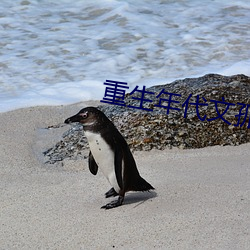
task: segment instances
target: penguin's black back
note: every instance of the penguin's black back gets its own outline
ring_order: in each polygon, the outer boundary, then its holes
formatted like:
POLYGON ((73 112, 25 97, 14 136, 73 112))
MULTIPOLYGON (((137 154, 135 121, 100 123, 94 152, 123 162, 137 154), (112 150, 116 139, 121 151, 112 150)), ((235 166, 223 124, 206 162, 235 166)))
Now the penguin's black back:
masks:
POLYGON ((112 122, 106 117, 108 119, 109 123, 108 129, 102 129, 101 132, 102 137, 104 138, 111 147, 113 151, 115 151, 117 146, 122 152, 124 163, 123 183, 126 192, 129 191, 147 191, 151 189, 154 189, 148 182, 141 177, 137 168, 136 163, 128 145, 125 139, 124 138, 112 122))

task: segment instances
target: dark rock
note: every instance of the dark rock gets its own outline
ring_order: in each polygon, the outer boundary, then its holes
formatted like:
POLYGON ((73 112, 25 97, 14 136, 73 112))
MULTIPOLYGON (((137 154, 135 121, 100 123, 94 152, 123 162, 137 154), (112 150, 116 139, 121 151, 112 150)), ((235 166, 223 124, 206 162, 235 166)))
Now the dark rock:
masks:
MULTIPOLYGON (((154 86, 145 90, 153 92, 156 95, 146 94, 145 98, 152 100, 152 102, 145 102, 142 107, 154 109, 151 112, 142 110, 114 105, 107 105, 98 107, 111 119, 125 138, 132 150, 150 150, 154 148, 162 150, 166 148, 178 147, 182 149, 193 148, 199 148, 217 145, 237 145, 250 142, 250 129, 247 128, 250 115, 250 110, 243 126, 238 126, 238 114, 243 106, 239 104, 250 104, 250 78, 244 75, 237 75, 228 77, 214 74, 210 74, 197 78, 187 78, 183 80, 177 80, 170 84, 154 86), (179 108, 181 111, 171 110, 167 116, 167 109, 153 106, 159 104, 159 98, 169 99, 169 95, 163 95, 158 98, 155 97, 160 93, 163 88, 165 92, 177 94, 182 96, 173 96, 172 99, 180 103, 171 103, 171 107, 179 108), (224 101, 228 103, 233 103, 229 107, 223 118, 231 124, 228 124, 220 118, 210 121, 206 120, 218 117, 215 106, 215 101, 224 101), (199 102, 207 105, 198 105, 198 112, 202 119, 206 114, 206 119, 202 122, 197 115, 196 105, 189 105, 196 102, 199 94, 199 102), (186 118, 184 118, 184 106, 181 105, 186 101, 191 93, 186 118)), ((76 125, 64 134, 62 141, 58 142, 54 147, 43 153, 49 159, 48 162, 53 163, 68 158, 74 159, 87 156, 81 154, 88 146, 80 125, 76 125)), ((131 98, 136 97, 140 98, 140 94, 135 93, 131 96, 127 94, 125 100, 126 105, 140 107, 139 101, 131 98)), ((221 114, 226 110, 227 105, 218 102, 218 109, 221 114)), ((239 124, 243 124, 244 117, 242 116, 239 124)), ((167 101, 161 103, 167 107, 167 101)), ((246 108, 243 108, 242 113, 246 113, 246 108)))

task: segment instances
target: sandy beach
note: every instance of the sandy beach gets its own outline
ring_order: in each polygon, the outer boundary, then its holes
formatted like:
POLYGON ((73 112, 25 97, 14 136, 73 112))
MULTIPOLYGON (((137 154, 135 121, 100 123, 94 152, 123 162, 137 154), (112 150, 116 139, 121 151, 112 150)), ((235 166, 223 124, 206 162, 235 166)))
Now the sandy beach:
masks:
POLYGON ((238 146, 220 146, 191 150, 182 150, 176 149, 160 151, 154 150, 147 152, 133 152, 139 170, 142 176, 155 187, 155 192, 135 193, 127 193, 123 206, 108 211, 99 208, 108 202, 103 195, 110 187, 107 181, 100 171, 95 177, 88 170, 87 159, 78 161, 66 160, 61 164, 54 165, 43 164, 42 152, 55 144, 69 127, 47 130, 46 127, 60 123, 86 106, 96 104, 91 102, 86 102, 73 105, 53 107, 38 107, 22 109, 0 114, 1 139, 0 150, 0 249, 149 249, 249 249, 250 243, 250 143, 238 146))

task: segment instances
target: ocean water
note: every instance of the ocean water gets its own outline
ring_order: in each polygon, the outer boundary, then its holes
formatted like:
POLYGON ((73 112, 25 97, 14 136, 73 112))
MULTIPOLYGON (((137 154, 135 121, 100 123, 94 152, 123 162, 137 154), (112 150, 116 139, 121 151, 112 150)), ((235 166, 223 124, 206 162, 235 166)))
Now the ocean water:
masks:
POLYGON ((155 0, 140 0, 136 1, 100 0, 93 1, 85 0, 62 0, 58 1, 46 0, 1 0, 0 7, 0 113, 19 108, 40 105, 56 105, 67 104, 91 99, 99 100, 103 98, 105 90, 103 83, 107 79, 127 82, 131 89, 136 86, 162 84, 178 79, 203 75, 209 73, 218 73, 228 75, 242 73, 250 76, 250 0, 155 0))

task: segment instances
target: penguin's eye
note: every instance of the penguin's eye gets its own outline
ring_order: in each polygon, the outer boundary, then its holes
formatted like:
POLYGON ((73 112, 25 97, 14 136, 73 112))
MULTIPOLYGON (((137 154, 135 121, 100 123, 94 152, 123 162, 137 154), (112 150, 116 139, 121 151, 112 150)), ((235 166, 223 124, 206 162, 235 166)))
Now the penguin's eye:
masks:
POLYGON ((88 112, 84 112, 86 113, 82 113, 78 114, 83 118, 86 119, 88 116, 88 112))

